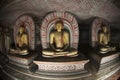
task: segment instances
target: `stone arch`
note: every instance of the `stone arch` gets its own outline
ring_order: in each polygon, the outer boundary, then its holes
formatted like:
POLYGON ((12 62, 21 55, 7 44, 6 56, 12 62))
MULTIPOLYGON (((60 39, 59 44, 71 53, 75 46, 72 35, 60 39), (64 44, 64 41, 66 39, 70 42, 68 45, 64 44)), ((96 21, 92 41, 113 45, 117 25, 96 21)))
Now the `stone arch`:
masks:
POLYGON ((108 29, 109 34, 110 32, 110 25, 109 24, 105 19, 101 18, 95 18, 92 23, 91 30, 91 43, 92 47, 94 47, 98 45, 98 33, 100 29, 101 31, 101 26, 104 25, 106 25, 108 29))
POLYGON ((14 36, 15 46, 16 44, 16 36, 18 32, 19 27, 21 23, 24 23, 25 27, 28 32, 28 35, 29 39, 28 37, 29 41, 29 48, 32 50, 36 49, 35 48, 35 25, 33 20, 31 16, 27 15, 22 15, 18 17, 14 25, 14 36))

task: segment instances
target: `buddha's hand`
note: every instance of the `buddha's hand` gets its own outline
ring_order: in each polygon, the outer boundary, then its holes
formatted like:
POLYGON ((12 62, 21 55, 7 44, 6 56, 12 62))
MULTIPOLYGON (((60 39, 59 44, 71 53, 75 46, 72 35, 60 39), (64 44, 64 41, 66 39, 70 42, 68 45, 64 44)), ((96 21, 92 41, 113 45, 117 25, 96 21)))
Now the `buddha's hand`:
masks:
POLYGON ((60 49, 57 49, 55 50, 59 52, 64 51, 60 49))

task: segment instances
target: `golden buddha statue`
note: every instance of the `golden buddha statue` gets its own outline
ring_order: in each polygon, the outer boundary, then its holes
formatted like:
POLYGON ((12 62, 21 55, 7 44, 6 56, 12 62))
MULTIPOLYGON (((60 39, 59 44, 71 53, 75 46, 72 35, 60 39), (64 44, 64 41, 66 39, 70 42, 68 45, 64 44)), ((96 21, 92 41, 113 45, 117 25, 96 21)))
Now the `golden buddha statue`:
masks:
POLYGON ((17 41, 16 44, 17 42, 17 47, 21 49, 21 50, 27 48, 28 44, 28 36, 26 32, 25 33, 25 29, 22 25, 19 30, 19 32, 17 36, 16 37, 17 41))
POLYGON ((62 20, 57 20, 59 21, 56 21, 55 25, 54 30, 50 32, 49 38, 49 42, 50 48, 48 49, 43 50, 43 52, 42 52, 44 57, 52 57, 65 56, 69 56, 74 57, 72 56, 77 56, 77 50, 76 50, 72 48, 70 48, 70 35, 69 31, 65 30, 64 27, 64 22, 63 24, 62 20))
POLYGON ((16 37, 16 43, 17 45, 16 46, 17 50, 11 49, 11 53, 12 53, 15 54, 13 53, 17 54, 24 55, 28 54, 28 45, 29 47, 28 42, 28 35, 26 31, 24 26, 22 24, 19 29, 19 31, 16 37))
POLYGON ((110 34, 108 30, 107 26, 102 26, 102 30, 100 31, 98 37, 99 37, 98 40, 99 38, 99 43, 100 53, 106 53, 110 51, 114 51, 115 49, 115 47, 110 47, 109 44, 110 38, 110 34))

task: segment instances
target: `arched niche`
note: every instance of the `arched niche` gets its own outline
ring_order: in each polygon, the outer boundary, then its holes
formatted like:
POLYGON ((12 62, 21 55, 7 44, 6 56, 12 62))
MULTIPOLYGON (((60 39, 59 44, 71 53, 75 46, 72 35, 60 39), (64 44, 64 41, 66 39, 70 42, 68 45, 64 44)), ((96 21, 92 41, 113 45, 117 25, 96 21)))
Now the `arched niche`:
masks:
POLYGON ((25 29, 27 30, 29 42, 29 48, 32 50, 36 49, 35 48, 35 25, 33 20, 31 16, 27 15, 23 15, 19 17, 18 17, 14 25, 14 36, 15 46, 16 44, 16 37, 19 30, 20 25, 23 24, 24 24, 25 29))
POLYGON ((70 34, 70 47, 77 49, 78 47, 79 34, 79 30, 77 21, 75 17, 69 13, 67 12, 55 12, 48 14, 44 19, 42 22, 40 29, 41 42, 42 44, 43 49, 48 48, 49 44, 49 34, 51 30, 52 30, 55 25, 55 23, 59 18, 62 19, 62 20, 64 24, 64 28, 68 30, 69 30, 70 34))
POLYGON ((107 28, 110 35, 110 25, 109 24, 105 19, 101 18, 95 18, 92 23, 91 28, 91 46, 93 47, 98 46, 98 33, 101 29, 102 25, 105 25, 107 28))

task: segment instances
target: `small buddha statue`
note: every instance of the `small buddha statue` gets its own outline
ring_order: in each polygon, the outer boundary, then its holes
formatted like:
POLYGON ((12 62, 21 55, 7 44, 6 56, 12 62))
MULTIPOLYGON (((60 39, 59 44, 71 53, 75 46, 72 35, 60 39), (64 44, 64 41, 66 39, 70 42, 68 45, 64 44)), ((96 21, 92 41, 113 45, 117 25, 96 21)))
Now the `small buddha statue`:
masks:
POLYGON ((110 38, 110 34, 108 30, 107 26, 102 26, 102 29, 98 34, 99 39, 98 37, 99 41, 99 45, 100 53, 106 53, 111 51, 115 51, 115 47, 111 47, 109 46, 110 38))
POLYGON ((24 55, 28 54, 28 45, 29 47, 28 42, 28 35, 25 29, 24 25, 21 25, 19 29, 19 31, 16 37, 16 50, 12 49, 11 48, 11 53, 13 53, 14 55, 14 53, 22 55, 24 55))
POLYGON ((70 48, 70 34, 68 30, 64 29, 64 24, 62 20, 57 20, 59 21, 56 21, 54 29, 50 32, 49 39, 49 45, 50 45, 49 49, 42 50, 44 51, 42 52, 44 57, 52 57, 65 56, 69 56, 74 57, 72 56, 77 56, 77 50, 76 50, 72 48, 70 48))

